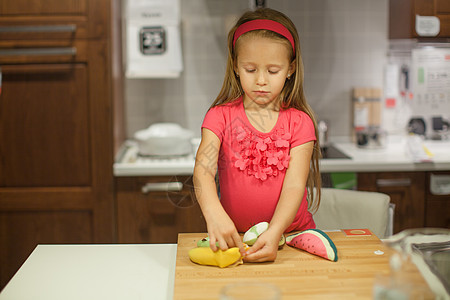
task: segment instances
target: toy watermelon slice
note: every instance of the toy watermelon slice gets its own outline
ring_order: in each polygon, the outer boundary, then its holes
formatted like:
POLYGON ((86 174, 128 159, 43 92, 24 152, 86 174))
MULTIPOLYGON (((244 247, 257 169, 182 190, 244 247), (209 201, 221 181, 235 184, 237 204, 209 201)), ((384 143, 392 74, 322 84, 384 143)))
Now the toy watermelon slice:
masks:
POLYGON ((337 251, 336 247, 332 240, 322 231, 318 229, 309 229, 286 237, 286 243, 290 246, 306 251, 310 253, 324 258, 335 262, 338 260, 337 251))

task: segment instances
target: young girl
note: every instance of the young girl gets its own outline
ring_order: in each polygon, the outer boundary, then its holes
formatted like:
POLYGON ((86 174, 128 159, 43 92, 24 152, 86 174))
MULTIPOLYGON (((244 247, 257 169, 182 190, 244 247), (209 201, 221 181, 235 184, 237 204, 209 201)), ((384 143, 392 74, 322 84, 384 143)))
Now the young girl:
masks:
POLYGON ((238 246, 246 261, 252 262, 274 261, 277 255, 278 243, 284 232, 316 228, 308 208, 317 207, 320 202, 320 176, 318 168, 319 146, 316 140, 317 130, 312 110, 306 102, 303 90, 303 65, 300 53, 298 34, 294 25, 286 15, 271 9, 260 9, 243 14, 228 34, 228 56, 226 73, 222 89, 206 115, 202 127, 202 139, 197 153, 194 174, 194 182, 197 198, 205 218, 211 247, 216 252, 216 241, 221 250, 238 246), (242 240, 238 232, 245 232, 252 226, 263 221, 270 222, 268 230, 264 232, 250 250, 244 252, 242 240), (217 169, 221 196, 219 201, 215 180, 217 169), (314 200, 312 193, 314 185, 318 192, 314 200))

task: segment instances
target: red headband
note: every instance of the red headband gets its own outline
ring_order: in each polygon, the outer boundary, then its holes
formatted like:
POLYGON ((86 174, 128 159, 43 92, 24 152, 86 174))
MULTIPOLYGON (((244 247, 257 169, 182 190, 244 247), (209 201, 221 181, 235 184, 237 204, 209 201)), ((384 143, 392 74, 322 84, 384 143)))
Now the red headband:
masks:
POLYGON ((237 28, 234 34, 233 43, 234 48, 236 41, 241 35, 250 31, 259 30, 269 30, 277 33, 283 36, 288 39, 292 46, 294 52, 295 54, 295 44, 293 36, 287 28, 281 24, 275 21, 267 19, 258 19, 249 21, 242 24, 237 28))

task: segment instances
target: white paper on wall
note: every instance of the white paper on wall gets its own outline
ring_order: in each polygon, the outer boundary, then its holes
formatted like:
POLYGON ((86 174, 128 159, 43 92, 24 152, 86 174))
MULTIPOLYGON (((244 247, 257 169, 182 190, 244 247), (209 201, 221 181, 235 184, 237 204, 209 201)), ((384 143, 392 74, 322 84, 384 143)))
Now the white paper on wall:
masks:
POLYGON ((426 47, 428 48, 412 49, 412 87, 414 95, 412 106, 412 111, 414 115, 422 116, 429 124, 432 117, 437 116, 441 116, 448 120, 450 117, 450 48, 438 48, 426 47))

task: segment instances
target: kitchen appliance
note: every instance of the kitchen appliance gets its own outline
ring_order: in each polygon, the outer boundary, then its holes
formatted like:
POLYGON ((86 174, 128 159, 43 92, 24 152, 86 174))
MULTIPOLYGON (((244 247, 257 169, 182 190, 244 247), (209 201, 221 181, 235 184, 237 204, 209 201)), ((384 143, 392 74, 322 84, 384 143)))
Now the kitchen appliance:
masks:
POLYGON ((432 133, 431 139, 437 140, 441 140, 448 139, 450 126, 449 125, 449 121, 445 120, 442 116, 433 116, 431 119, 433 132, 432 133))
POLYGON ((369 127, 362 130, 356 131, 356 140, 358 148, 376 149, 380 149, 386 146, 387 135, 386 131, 377 127, 369 127))
POLYGON ((353 99, 353 108, 352 112, 353 118, 353 127, 356 131, 368 128, 369 126, 374 127, 381 127, 381 99, 382 93, 381 89, 377 88, 373 88, 355 87, 353 90, 352 101, 353 99))
POLYGON ((411 118, 408 124, 408 133, 411 133, 423 136, 425 136, 426 131, 426 127, 425 120, 421 117, 414 117, 412 118, 411 118))
POLYGON ((378 88, 370 88, 358 87, 353 89, 353 108, 352 112, 353 118, 353 133, 357 146, 361 148, 368 148, 373 149, 385 147, 387 132, 381 128, 381 104, 382 90, 378 88))
POLYGON ((410 119, 408 126, 408 133, 412 133, 434 140, 447 140, 449 137, 449 128, 450 130, 449 122, 441 116, 433 116, 423 117, 415 116, 410 119), (426 127, 428 123, 430 126, 426 127))
POLYGON ((182 128, 179 124, 166 122, 168 123, 155 123, 146 129, 138 131, 134 134, 134 137, 137 142, 139 154, 146 156, 157 156, 161 157, 178 156, 192 154, 193 150, 193 145, 191 141, 194 135, 192 131, 182 128))
POLYGON ((179 0, 126 0, 125 7, 125 28, 124 32, 126 44, 125 52, 125 74, 127 78, 174 78, 179 76, 183 68, 180 32, 180 9, 179 0))

